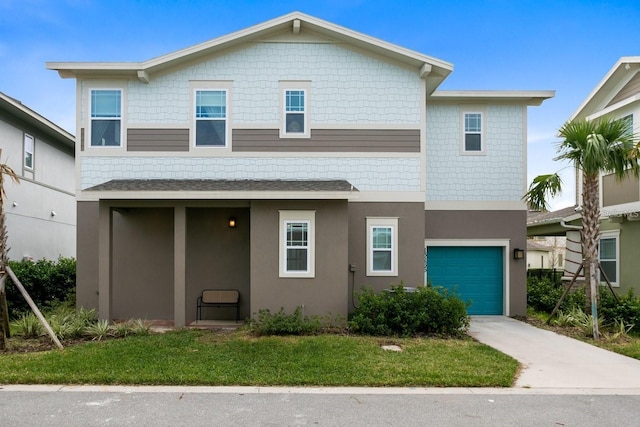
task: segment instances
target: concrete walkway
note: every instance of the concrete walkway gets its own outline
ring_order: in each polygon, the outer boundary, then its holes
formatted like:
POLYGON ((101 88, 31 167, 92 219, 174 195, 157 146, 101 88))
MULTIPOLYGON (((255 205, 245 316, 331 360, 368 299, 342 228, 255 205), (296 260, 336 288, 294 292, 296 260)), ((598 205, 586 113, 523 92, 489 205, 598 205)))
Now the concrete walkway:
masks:
POLYGON ((472 316, 469 334, 477 340, 513 357, 521 363, 523 369, 516 382, 515 387, 538 388, 578 388, 601 389, 640 389, 640 361, 587 344, 504 316, 472 316))

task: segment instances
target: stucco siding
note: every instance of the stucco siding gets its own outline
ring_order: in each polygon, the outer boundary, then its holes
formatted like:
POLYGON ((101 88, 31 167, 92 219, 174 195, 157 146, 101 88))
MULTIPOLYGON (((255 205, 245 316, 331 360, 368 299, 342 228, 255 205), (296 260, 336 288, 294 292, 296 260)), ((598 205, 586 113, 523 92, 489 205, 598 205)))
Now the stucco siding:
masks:
MULTIPOLYGON (((475 240, 494 240, 498 239, 508 241, 509 245, 508 250, 512 251, 516 248, 526 249, 526 211, 446 211, 425 211, 425 239, 439 239, 471 242, 475 240)), ((506 257, 509 269, 509 287, 508 291, 509 299, 509 316, 526 315, 526 260, 513 260, 512 252, 507 252, 506 257)))
POLYGON ((427 106, 426 145, 426 201, 519 201, 525 190, 525 152, 526 148, 525 133, 525 106, 515 105, 490 105, 484 106, 486 112, 484 118, 484 141, 487 153, 479 155, 461 155, 462 122, 461 113, 467 107, 460 105, 432 104, 427 106))
MULTIPOLYGON (((391 284, 398 284, 402 281, 407 286, 418 286, 424 284, 424 203, 349 203, 349 263, 355 265, 355 271, 350 272, 350 283, 352 290, 359 291, 364 287, 370 287, 377 291, 389 288, 391 284), (367 217, 398 218, 398 276, 367 276, 366 272, 367 242, 367 217)), ((350 308, 353 295, 349 294, 350 308)))
POLYGON ((297 307, 303 307, 304 315, 347 315, 348 289, 348 210, 346 201, 252 201, 251 206, 251 313, 256 313, 261 309, 268 309, 276 313, 281 307, 290 313, 297 307), (311 278, 303 278, 279 277, 279 210, 315 210, 315 276, 311 278))

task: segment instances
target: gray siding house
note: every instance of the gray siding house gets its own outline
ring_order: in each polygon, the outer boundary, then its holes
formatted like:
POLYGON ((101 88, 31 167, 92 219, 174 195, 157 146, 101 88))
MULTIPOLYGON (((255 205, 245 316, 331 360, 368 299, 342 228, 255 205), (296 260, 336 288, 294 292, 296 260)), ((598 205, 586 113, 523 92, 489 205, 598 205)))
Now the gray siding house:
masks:
POLYGON ((526 189, 526 109, 554 95, 553 91, 438 91, 439 86, 453 70, 451 64, 297 12, 207 42, 143 62, 127 63, 46 63, 64 78, 77 78, 78 304, 99 309, 100 316, 109 320, 136 317, 173 320, 178 327, 194 321, 196 300, 203 289, 239 289, 241 296, 241 317, 248 317, 262 308, 290 310, 302 305, 306 314, 347 314, 353 306, 352 295, 364 285, 381 290, 401 281, 411 287, 429 282, 454 288, 471 303, 471 313, 516 315, 526 312, 525 261, 513 259, 513 249, 526 247, 526 207, 520 200, 526 189))
POLYGON ((60 256, 76 257, 76 206, 75 197, 74 136, 13 98, 0 92, 0 147, 3 153, 0 161, 11 167, 20 177, 20 185, 5 181, 7 223, 9 258, 13 260, 30 259, 56 259, 60 256))

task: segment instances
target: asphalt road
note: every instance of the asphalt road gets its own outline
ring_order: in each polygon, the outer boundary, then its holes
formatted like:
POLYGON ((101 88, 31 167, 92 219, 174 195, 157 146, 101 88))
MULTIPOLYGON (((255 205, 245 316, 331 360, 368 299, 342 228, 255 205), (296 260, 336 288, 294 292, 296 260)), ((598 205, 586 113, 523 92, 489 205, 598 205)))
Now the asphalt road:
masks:
POLYGON ((640 395, 623 391, 622 395, 608 394, 616 391, 572 390, 544 392, 539 390, 487 389, 376 389, 371 394, 365 389, 328 391, 320 389, 316 391, 291 389, 273 390, 236 389, 208 391, 201 389, 174 388, 139 391, 124 388, 119 391, 91 391, 91 387, 56 391, 0 386, 0 425, 5 426, 218 426, 508 426, 627 426, 640 425, 640 395))

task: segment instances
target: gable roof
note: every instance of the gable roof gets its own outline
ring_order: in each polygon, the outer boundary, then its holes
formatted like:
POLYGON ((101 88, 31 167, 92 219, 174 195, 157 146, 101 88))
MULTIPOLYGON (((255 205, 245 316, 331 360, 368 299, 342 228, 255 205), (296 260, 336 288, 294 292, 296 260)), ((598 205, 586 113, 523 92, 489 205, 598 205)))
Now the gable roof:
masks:
POLYGON ((23 104, 19 101, 1 92, 0 93, 0 115, 7 114, 12 116, 28 124, 59 143, 71 149, 75 148, 75 137, 71 134, 43 116, 37 113, 23 104))
POLYGON ((137 78, 144 82, 150 81, 155 73, 177 65, 212 55, 243 43, 259 41, 270 35, 287 31, 297 34, 307 31, 321 35, 337 42, 353 46, 388 58, 413 67, 426 79, 429 93, 437 88, 453 69, 453 65, 449 63, 369 36, 299 12, 294 12, 266 22, 205 42, 174 52, 141 62, 46 62, 47 69, 56 70, 62 78, 92 77, 108 77, 137 78))
POLYGON ((626 104, 640 99, 640 80, 638 80, 638 73, 640 70, 640 56, 629 56, 625 57, 621 57, 573 114, 569 120, 590 118, 600 116, 608 113, 626 104))

